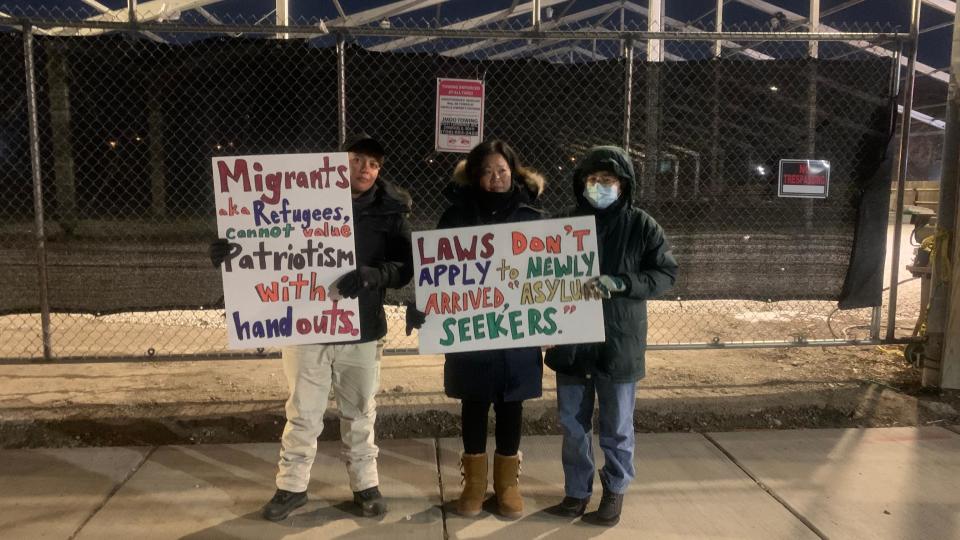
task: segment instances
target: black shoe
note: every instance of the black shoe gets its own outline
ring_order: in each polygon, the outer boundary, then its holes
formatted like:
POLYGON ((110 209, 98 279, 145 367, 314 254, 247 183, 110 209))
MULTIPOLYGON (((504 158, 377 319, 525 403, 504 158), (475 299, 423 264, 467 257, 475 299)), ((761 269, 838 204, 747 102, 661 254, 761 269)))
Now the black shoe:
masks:
POLYGON ((262 515, 264 519, 271 521, 280 521, 284 519, 295 509, 304 505, 307 501, 307 497, 306 492, 292 492, 281 489, 278 489, 271 500, 262 508, 262 515))
POLYGON ((565 496, 561 502, 553 508, 551 513, 559 516, 572 518, 581 516, 585 511, 591 497, 587 497, 582 499, 569 496, 565 496))
POLYGON ((583 520, 589 523, 608 527, 616 525, 619 521, 622 509, 624 495, 612 492, 604 488, 602 497, 597 511, 584 516, 583 520))
POLYGON ((377 486, 376 486, 354 493, 354 503, 359 506, 364 517, 371 517, 385 514, 387 510, 386 504, 377 486))

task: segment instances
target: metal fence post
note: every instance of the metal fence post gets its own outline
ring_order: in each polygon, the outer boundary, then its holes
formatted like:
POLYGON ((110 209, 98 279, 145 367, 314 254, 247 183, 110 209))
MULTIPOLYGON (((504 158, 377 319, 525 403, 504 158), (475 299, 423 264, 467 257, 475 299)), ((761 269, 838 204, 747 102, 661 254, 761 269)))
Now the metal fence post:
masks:
MULTIPOLYGON (((712 121, 711 126, 710 167, 711 172, 709 186, 711 196, 716 196, 721 190, 717 188, 721 185, 721 167, 719 150, 720 132, 720 106, 718 97, 720 93, 719 76, 719 69, 716 62, 723 58, 722 39, 714 40, 713 49, 713 57, 714 61, 711 65, 711 81, 712 85, 711 108, 712 121)), ((719 33, 723 31, 723 12, 725 0, 716 0, 715 31, 719 33)))
POLYGON ((41 174, 35 72, 32 24, 28 22, 23 24, 24 53, 31 165, 33 185, 35 224, 34 228, 37 251, 39 296, 41 312, 41 322, 43 358, 46 362, 52 360, 51 341, 46 252, 43 207, 43 194, 41 174))
POLYGON ((346 142, 346 111, 345 54, 345 36, 339 32, 336 37, 337 73, 338 120, 338 145, 341 146, 346 142))
MULTIPOLYGON (((723 31, 723 15, 725 0, 716 0, 715 15, 715 31, 719 33, 723 31)), ((714 40, 713 49, 713 58, 720 58, 722 55, 722 40, 714 40)))
POLYGON ((646 92, 645 119, 644 162, 644 168, 639 192, 640 198, 651 199, 656 198, 657 184, 657 176, 659 168, 659 144, 660 82, 660 64, 648 58, 646 64, 645 88, 646 92))
MULTIPOLYGON (((806 149, 807 159, 817 159, 816 152, 816 141, 818 118, 818 90, 817 86, 818 68, 818 58, 811 56, 809 59, 810 64, 808 70, 807 95, 807 145, 806 149)), ((813 231, 814 215, 814 199, 808 198, 803 201, 804 222, 805 230, 809 235, 813 231)))
MULTIPOLYGON (((810 62, 807 95, 807 153, 808 159, 816 159, 816 135, 818 120, 818 94, 817 81, 818 75, 819 41, 811 40, 808 44, 808 54, 810 62)), ((810 13, 808 27, 809 32, 819 31, 820 7, 820 0, 810 0, 810 13)), ((807 198, 804 202, 804 210, 805 228, 808 234, 812 232, 814 219, 814 199, 807 198)))
MULTIPOLYGON (((891 109, 889 133, 893 134, 896 128, 897 116, 896 108, 897 106, 897 98, 900 86, 899 82, 901 70, 901 60, 903 52, 903 41, 897 41, 897 48, 891 58, 891 66, 889 96, 891 109)), ((870 330, 870 339, 876 341, 880 340, 880 334, 882 323, 882 292, 881 295, 881 305, 873 307, 871 311, 870 330)))
POLYGON ((906 77, 903 110, 901 117, 901 132, 897 180, 896 208, 891 262, 890 285, 886 339, 891 340, 895 338, 897 301, 900 257, 901 225, 903 213, 905 184, 907 169, 909 146, 909 137, 912 113, 916 62, 919 36, 919 21, 921 0, 912 0, 910 39, 911 44, 906 77))
POLYGON ((624 45, 625 76, 624 79, 624 100, 623 123, 623 147, 629 152, 631 141, 632 101, 632 91, 634 50, 633 39, 626 39, 624 45))

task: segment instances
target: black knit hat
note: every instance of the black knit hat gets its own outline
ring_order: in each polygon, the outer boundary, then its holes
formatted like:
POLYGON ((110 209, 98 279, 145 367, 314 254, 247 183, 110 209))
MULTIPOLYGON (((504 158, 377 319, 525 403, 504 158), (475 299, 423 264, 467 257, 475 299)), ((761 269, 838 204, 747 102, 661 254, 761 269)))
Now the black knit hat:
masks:
POLYGON ((341 148, 342 151, 354 152, 372 156, 382 161, 386 154, 382 144, 365 133, 360 132, 348 136, 341 148))

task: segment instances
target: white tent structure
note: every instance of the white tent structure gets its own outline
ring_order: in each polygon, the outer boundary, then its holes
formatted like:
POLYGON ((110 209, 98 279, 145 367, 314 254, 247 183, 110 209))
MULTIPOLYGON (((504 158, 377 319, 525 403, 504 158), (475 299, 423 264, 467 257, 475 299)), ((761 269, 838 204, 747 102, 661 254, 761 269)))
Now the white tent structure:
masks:
MULTIPOLYGON (((507 27, 514 29, 522 27, 541 32, 576 30, 624 29, 626 24, 653 32, 722 32, 727 26, 730 12, 738 6, 738 16, 764 22, 770 31, 843 32, 825 20, 833 20, 855 7, 879 4, 879 0, 808 0, 808 9, 803 13, 787 9, 786 5, 796 6, 799 2, 755 0, 718 0, 700 3, 713 7, 693 18, 694 24, 668 16, 673 0, 543 0, 533 1, 511 0, 478 3, 459 0, 399 0, 379 2, 377 6, 354 12, 349 11, 351 2, 337 0, 321 1, 300 5, 298 0, 262 0, 262 13, 245 13, 259 23, 286 26, 297 22, 291 15, 293 8, 314 10, 321 34, 328 29, 372 26, 387 30, 398 20, 440 21, 464 11, 464 5, 484 6, 485 12, 435 27, 449 35, 464 34, 507 27)), ((123 6, 112 8, 97 0, 67 0, 66 10, 82 14, 95 12, 82 18, 85 23, 135 21, 139 23, 151 23, 181 19, 187 13, 194 12, 210 24, 224 24, 225 20, 216 11, 235 15, 236 3, 230 0, 127 0, 123 6)), ((609 56, 603 51, 564 39, 540 40, 534 43, 516 43, 504 49, 505 38, 492 37, 450 47, 440 53, 449 56, 483 55, 490 58, 505 58, 527 55, 558 61, 603 59, 609 56)), ((915 64, 916 74, 943 83, 943 99, 920 103, 911 112, 911 118, 925 127, 923 132, 939 134, 944 128, 942 117, 949 75, 945 69, 917 60, 915 64)), ((917 22, 922 14, 938 13, 943 20, 915 30, 924 43, 945 49, 949 47, 949 30, 957 6, 953 0, 918 0, 917 22)), ((395 37, 367 47, 375 51, 405 51, 441 39, 435 35, 395 37)), ((645 58, 656 61, 684 61, 684 54, 667 50, 662 40, 651 39, 633 44, 645 58)), ((744 55, 759 60, 771 58, 747 44, 722 39, 714 41, 714 56, 744 55)), ((893 57, 897 51, 876 44, 852 41, 846 44, 881 57, 893 57)), ((94 35, 110 31, 105 29, 50 28, 44 32, 55 35, 94 35)), ((809 42, 809 55, 815 57, 819 54, 819 43, 809 42)), ((154 31, 144 30, 142 34, 156 41, 163 41, 154 31)), ((910 55, 900 55, 900 62, 907 67, 910 55)), ((886 20, 881 22, 895 24, 909 21, 886 20)))

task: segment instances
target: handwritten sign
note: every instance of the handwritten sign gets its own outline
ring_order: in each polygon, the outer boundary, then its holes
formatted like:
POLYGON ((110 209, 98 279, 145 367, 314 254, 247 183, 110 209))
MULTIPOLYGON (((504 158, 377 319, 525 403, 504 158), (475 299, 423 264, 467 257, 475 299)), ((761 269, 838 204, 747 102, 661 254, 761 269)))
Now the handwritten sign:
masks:
POLYGON ((604 327, 601 301, 583 299, 583 283, 598 274, 599 262, 594 217, 571 218, 421 232, 413 234, 417 308, 428 316, 419 334, 420 353, 437 353, 604 341, 604 327))
POLYGON ((357 299, 341 299, 331 287, 336 280, 357 266, 347 153, 219 157, 213 158, 212 163, 218 234, 230 242, 230 249, 222 266, 228 339, 231 349, 283 345, 351 341, 360 338, 357 299))
POLYGON ((483 140, 483 128, 485 87, 483 81, 475 80, 437 78, 436 110, 436 136, 435 147, 438 152, 451 152, 466 153, 483 140))

